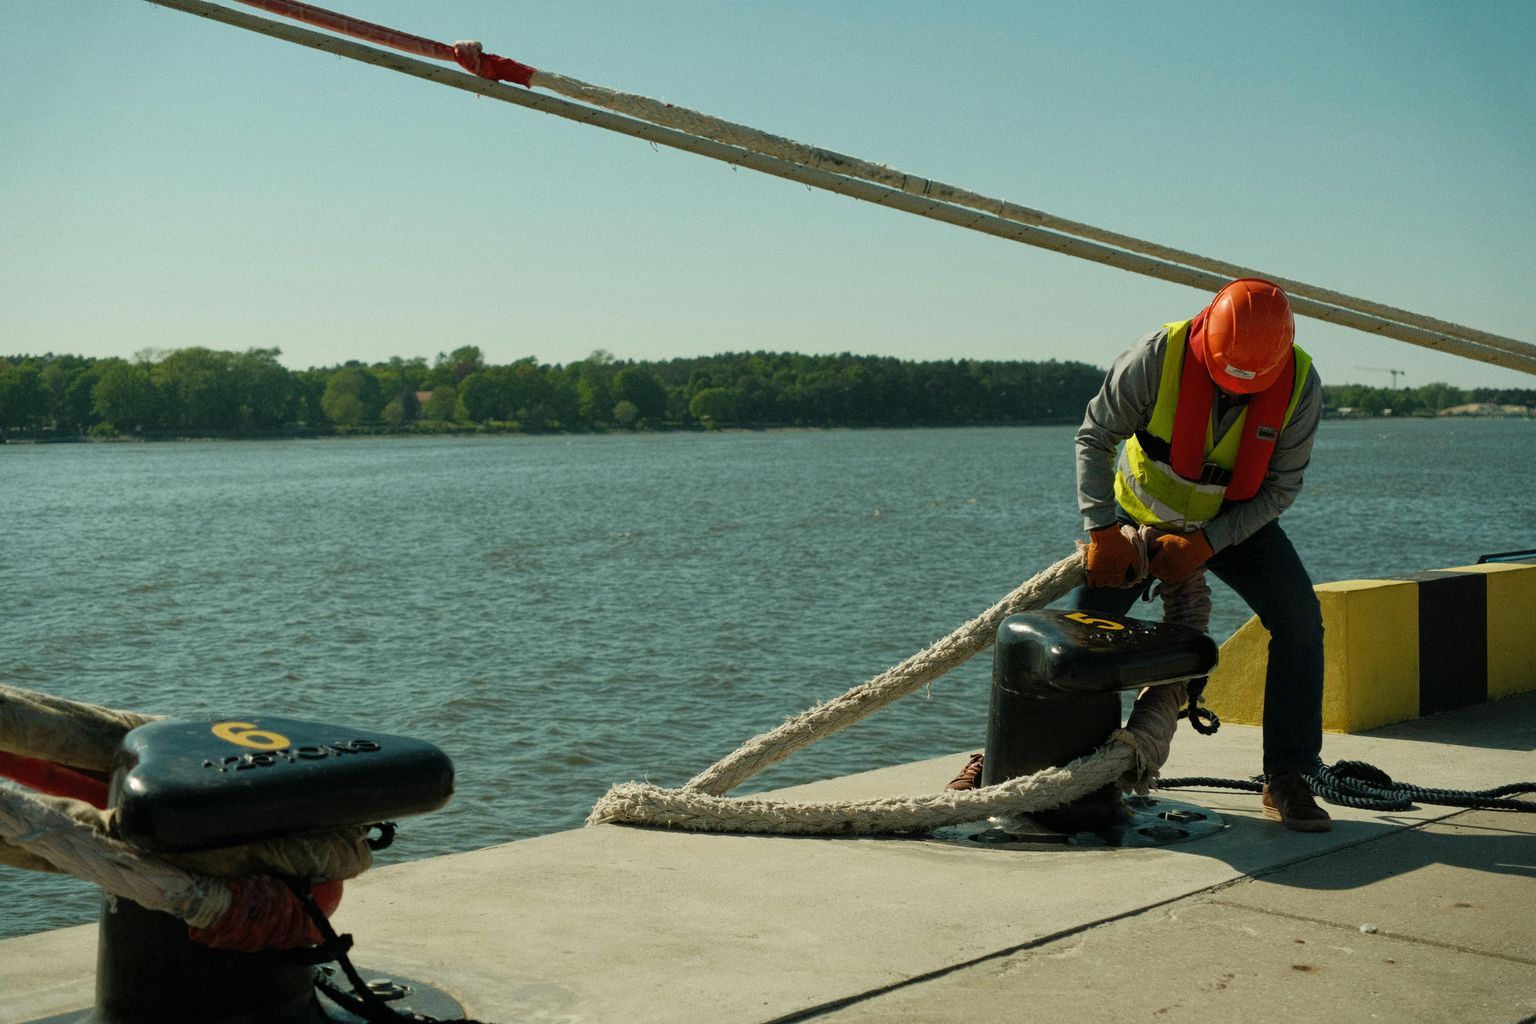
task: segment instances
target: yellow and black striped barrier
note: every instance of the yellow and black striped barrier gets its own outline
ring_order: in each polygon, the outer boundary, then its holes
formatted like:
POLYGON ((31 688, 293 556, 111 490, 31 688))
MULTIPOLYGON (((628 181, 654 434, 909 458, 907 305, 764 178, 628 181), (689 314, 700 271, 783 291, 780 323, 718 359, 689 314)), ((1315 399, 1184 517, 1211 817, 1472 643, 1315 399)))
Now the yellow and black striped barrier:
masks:
MULTIPOLYGON (((1386 579, 1345 581, 1316 585, 1325 628, 1324 729, 1349 733, 1536 690, 1536 553, 1522 553, 1523 561, 1495 561, 1386 579)), ((1221 646, 1219 667, 1211 674, 1206 700, 1225 722, 1261 725, 1269 633, 1255 617, 1237 631, 1221 646)))

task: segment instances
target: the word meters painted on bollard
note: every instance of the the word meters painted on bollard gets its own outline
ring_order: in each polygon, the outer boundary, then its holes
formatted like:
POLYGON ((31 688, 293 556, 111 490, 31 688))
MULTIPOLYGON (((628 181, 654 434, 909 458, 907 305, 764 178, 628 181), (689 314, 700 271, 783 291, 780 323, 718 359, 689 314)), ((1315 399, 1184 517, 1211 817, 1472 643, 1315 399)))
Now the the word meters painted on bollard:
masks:
MULTIPOLYGON (((435 809, 448 801, 453 789, 453 764, 431 743, 366 730, 252 714, 200 721, 164 720, 138 727, 125 737, 116 754, 109 797, 121 839, 150 853, 172 854, 236 846, 301 833, 363 825, 435 809)), ((279 954, 229 952, 193 942, 183 921, 120 898, 107 901, 101 919, 94 1024, 247 1024, 309 1024, 332 1020, 315 997, 315 967, 279 954)))
MULTIPOLYGON (((1009 617, 999 628, 982 784, 988 786, 1049 767, 1064 765, 1099 748, 1121 724, 1122 692, 1204 676, 1217 664, 1217 644, 1193 627, 1078 612, 1038 611, 1009 617)), ((1062 807, 1029 815, 1034 822, 1057 833, 1097 832, 1113 827, 1123 812, 1118 788, 1110 785, 1062 807)))

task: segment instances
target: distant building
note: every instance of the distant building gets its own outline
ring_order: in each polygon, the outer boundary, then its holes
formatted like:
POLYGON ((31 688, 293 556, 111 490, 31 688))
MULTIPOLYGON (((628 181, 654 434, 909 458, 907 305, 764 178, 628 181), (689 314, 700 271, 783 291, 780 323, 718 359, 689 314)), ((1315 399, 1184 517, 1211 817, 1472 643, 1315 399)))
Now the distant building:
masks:
POLYGON ((1531 407, 1523 405, 1504 405, 1492 403, 1471 403, 1447 408, 1440 411, 1439 416, 1521 417, 1528 417, 1532 416, 1531 407))

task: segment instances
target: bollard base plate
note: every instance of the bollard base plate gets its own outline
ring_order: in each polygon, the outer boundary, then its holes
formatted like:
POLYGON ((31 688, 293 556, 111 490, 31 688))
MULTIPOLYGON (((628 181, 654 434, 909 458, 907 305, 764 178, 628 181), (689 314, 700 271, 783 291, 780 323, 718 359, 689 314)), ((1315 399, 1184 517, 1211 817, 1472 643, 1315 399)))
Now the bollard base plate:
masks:
POLYGON ((1117 848, 1157 847, 1206 838, 1225 829, 1226 823, 1219 814, 1206 808, 1160 797, 1131 796, 1124 799, 1123 812, 1117 821, 1097 830, 1066 834, 1044 827, 1028 816, 997 817, 935 829, 931 837, 939 841, 986 849, 1016 850, 1067 847, 1090 848, 1100 847, 1117 848))
MULTIPOLYGON (((360 966, 358 971, 374 993, 405 1020, 458 1020, 466 1017, 465 1007, 445 992, 426 983, 360 966)), ((368 1018, 332 998, 318 985, 315 990, 315 1001, 297 1024, 367 1024, 368 1018)), ((26 1024, 112 1024, 111 1019, 100 1016, 91 1008, 38 1019, 26 1024)), ((324 966, 317 970, 348 999, 356 999, 345 976, 334 967, 324 966)), ((199 1022, 210 1019, 222 1020, 226 1018, 199 1018, 199 1022)))
MULTIPOLYGON (((393 975, 384 975, 364 967, 357 969, 372 992, 406 1019, 456 1020, 466 1017, 464 1007, 446 993, 426 983, 393 975)), ((346 1003, 334 1000, 325 989, 317 986, 316 994, 324 1011, 326 1024, 367 1024, 367 1017, 357 1012, 346 1003)), ((324 965, 319 971, 329 984, 342 992, 346 1000, 356 1000, 348 980, 340 970, 324 965)))

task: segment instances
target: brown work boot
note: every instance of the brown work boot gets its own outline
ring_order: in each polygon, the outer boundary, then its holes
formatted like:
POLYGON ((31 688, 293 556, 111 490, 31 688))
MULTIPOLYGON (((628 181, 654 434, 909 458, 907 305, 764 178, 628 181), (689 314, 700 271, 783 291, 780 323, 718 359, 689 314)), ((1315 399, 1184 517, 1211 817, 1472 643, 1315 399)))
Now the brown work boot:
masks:
POLYGON ((1289 829, 1304 832, 1325 832, 1332 828, 1331 818, 1315 801, 1309 785, 1302 775, 1293 772, 1273 775, 1264 786, 1261 801, 1265 817, 1279 821, 1289 829))
POLYGON ((978 788, 980 784, 979 780, 983 769, 984 753, 976 753, 969 756, 968 762, 955 778, 948 783, 945 789, 963 791, 978 788))

